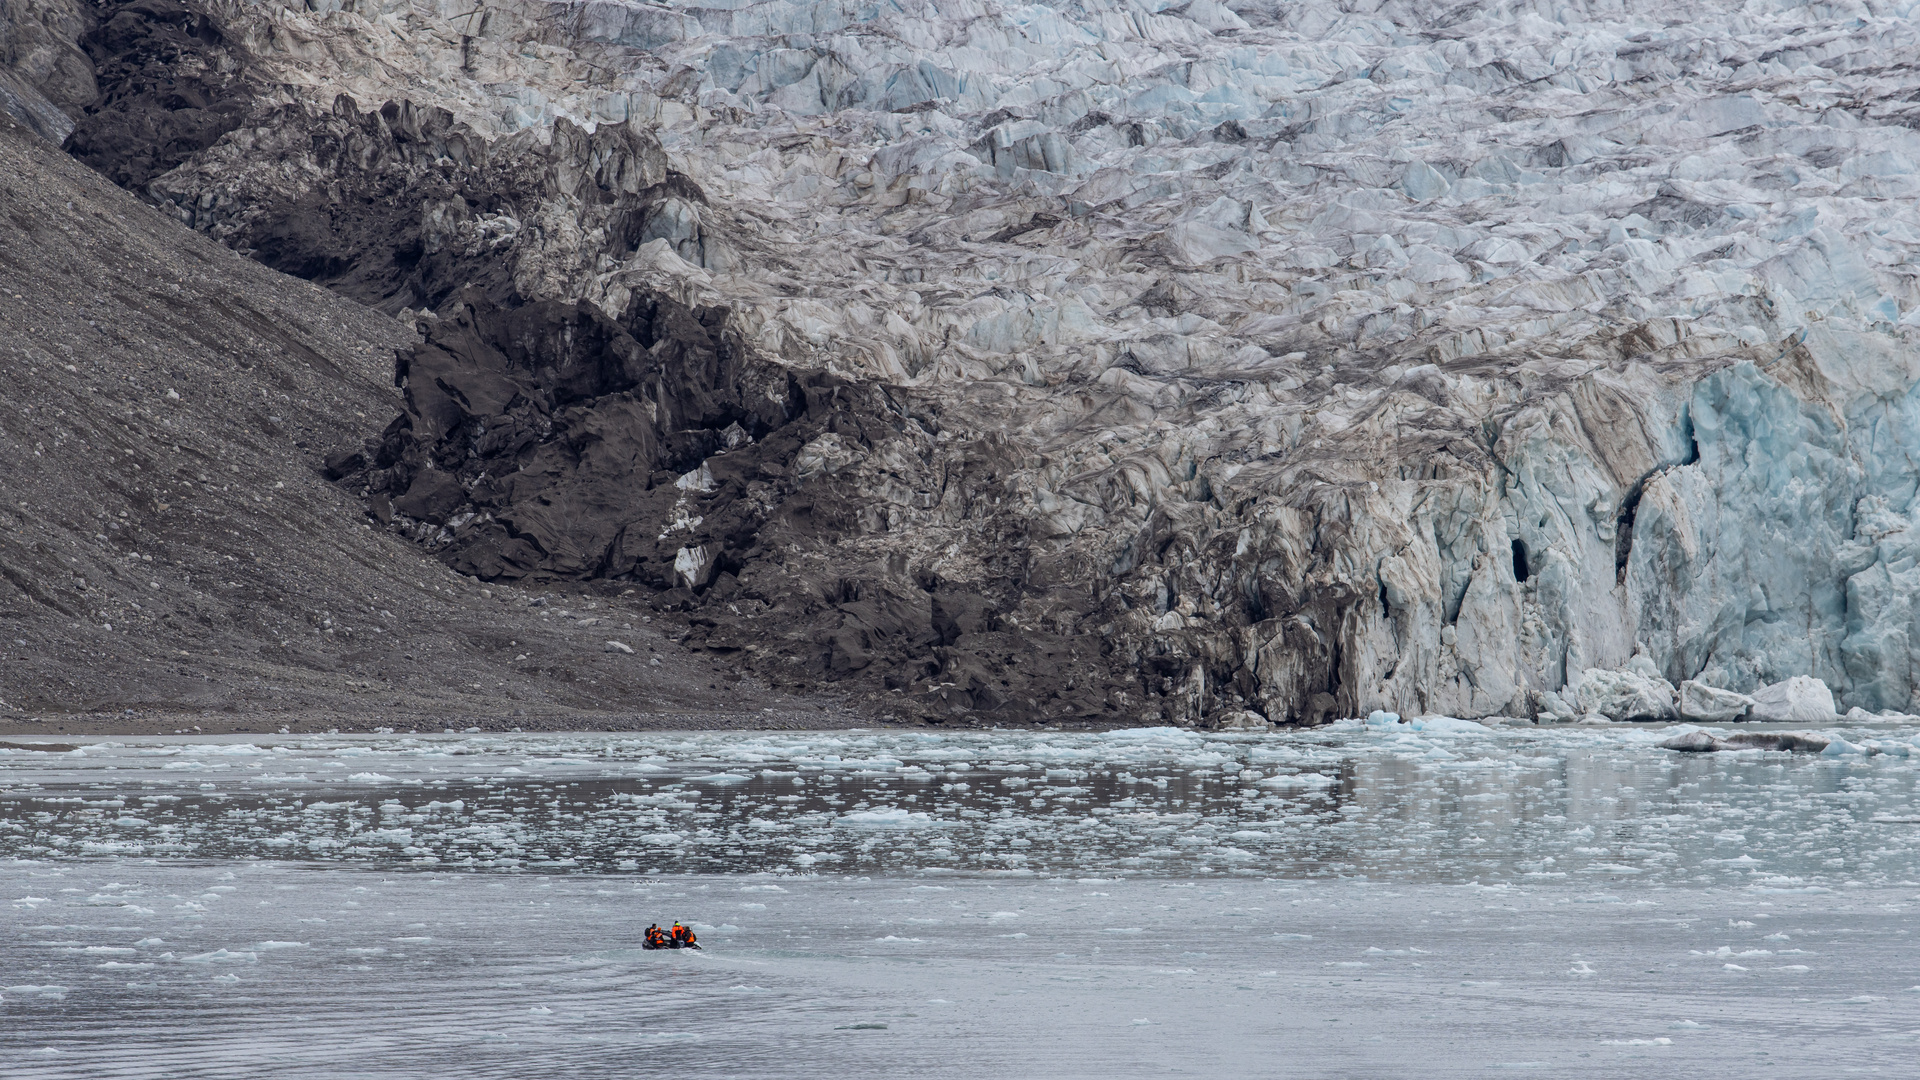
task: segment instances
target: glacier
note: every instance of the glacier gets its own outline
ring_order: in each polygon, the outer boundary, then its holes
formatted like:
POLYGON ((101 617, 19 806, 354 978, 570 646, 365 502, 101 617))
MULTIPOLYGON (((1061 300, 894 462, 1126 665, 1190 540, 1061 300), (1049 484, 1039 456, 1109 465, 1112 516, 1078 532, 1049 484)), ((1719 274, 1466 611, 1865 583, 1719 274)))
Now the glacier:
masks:
MULTIPOLYGON (((866 680, 877 706, 922 714, 1251 725, 1367 715, 1666 716, 1690 683, 1703 709, 1803 676, 1831 688, 1834 710, 1915 711, 1918 439, 1920 77, 1897 62, 1920 46, 1913 3, 985 3, 348 2, 207 4, 253 81, 247 119, 142 189, 188 224, 257 255, 285 242, 271 207, 339 202, 381 175, 425 249, 507 266, 512 302, 581 305, 618 322, 639 303, 724 312, 723 340, 812 387, 867 387, 866 403, 821 405, 746 528, 720 529, 750 484, 717 482, 750 450, 767 476, 777 418, 743 427, 744 405, 714 421, 692 482, 609 521, 649 540, 618 565, 690 617, 691 640, 800 681, 866 680), (527 180, 508 201, 460 178, 480 159, 527 180), (800 503, 837 509, 832 528, 793 525, 800 503), (325 129, 362 154, 318 155, 308 133, 325 129), (1666 703, 1619 698, 1663 683, 1666 703)), ((485 502, 474 469, 368 480, 419 511, 392 524, 455 552, 462 536, 506 521, 532 578, 599 573, 628 541, 485 502)), ((465 318, 453 271, 443 284, 389 284, 363 298, 436 325, 465 318)))

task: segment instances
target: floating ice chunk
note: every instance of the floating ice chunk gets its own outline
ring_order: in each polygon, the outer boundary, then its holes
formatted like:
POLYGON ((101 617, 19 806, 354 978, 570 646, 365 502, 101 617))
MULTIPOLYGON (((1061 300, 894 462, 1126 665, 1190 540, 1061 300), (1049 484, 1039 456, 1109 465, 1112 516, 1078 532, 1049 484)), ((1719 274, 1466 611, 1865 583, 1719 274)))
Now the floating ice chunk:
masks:
POLYGON ((1484 725, 1473 721, 1440 715, 1405 718, 1394 712, 1377 710, 1370 713, 1361 724, 1369 730, 1384 730, 1433 734, 1458 733, 1484 733, 1487 729, 1484 725))
POLYGON ((1338 782, 1336 778, 1317 773, 1304 773, 1271 776, 1256 781, 1256 786, 1278 788, 1317 787, 1335 786, 1338 782))
POLYGON ((838 826, 888 828, 915 828, 955 826, 960 822, 940 819, 924 812, 910 811, 892 806, 863 811, 855 811, 836 818, 833 823, 838 826))
POLYGON ((721 784, 732 784, 749 782, 752 778, 747 775, 735 773, 720 773, 690 778, 691 782, 721 784))
POLYGON ((232 951, 222 948, 211 952, 199 954, 182 958, 184 963, 213 963, 256 962, 258 958, 255 951, 232 951))
POLYGON ((1864 756, 1869 752, 1867 747, 1836 737, 1830 741, 1825 749, 1820 752, 1822 757, 1832 758, 1850 756, 1864 756))
POLYGON ((1414 731, 1426 734, 1485 734, 1489 729, 1478 722, 1446 716, 1426 716, 1413 719, 1407 723, 1414 731))
POLYGON ((351 773, 347 778, 350 782, 373 783, 389 783, 394 782, 395 778, 389 775, 373 772, 351 773))
POLYGON ((1106 743, 1127 743, 1159 741, 1163 740, 1175 743, 1190 744, 1200 742, 1199 737, 1189 730, 1168 726, 1143 728, 1121 729, 1100 733, 1097 738, 1106 743))

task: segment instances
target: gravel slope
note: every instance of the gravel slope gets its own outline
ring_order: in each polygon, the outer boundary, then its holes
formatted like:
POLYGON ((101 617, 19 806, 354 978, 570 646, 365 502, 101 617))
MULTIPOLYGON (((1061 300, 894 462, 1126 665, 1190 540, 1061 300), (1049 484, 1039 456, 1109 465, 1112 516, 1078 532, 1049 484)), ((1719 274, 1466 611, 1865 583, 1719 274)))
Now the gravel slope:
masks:
POLYGON ((604 727, 809 726, 851 719, 828 702, 777 697, 678 647, 622 587, 546 588, 481 587, 402 540, 371 529, 359 503, 320 476, 321 456, 341 438, 397 411, 391 352, 415 339, 408 326, 315 286, 268 270, 169 221, 10 119, 0 118, 0 364, 7 387, 0 432, 0 732, 230 730, 373 726, 604 727))

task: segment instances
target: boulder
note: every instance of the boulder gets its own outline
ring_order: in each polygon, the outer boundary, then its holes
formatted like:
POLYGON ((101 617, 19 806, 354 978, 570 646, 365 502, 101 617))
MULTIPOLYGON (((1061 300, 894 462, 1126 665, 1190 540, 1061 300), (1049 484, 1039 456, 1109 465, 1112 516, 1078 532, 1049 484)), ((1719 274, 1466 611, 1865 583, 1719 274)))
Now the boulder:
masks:
POLYGON ((1718 688, 1693 680, 1686 680, 1680 684, 1678 714, 1684 720, 1705 723, 1721 723, 1745 719, 1755 703, 1753 698, 1736 692, 1718 688))
POLYGON ((1585 712, 1599 714, 1616 721, 1637 720, 1666 720, 1674 718, 1674 687, 1665 679, 1639 671, 1613 671, 1591 668, 1584 671, 1577 698, 1585 712))
POLYGON ((1833 723, 1839 718, 1831 692, 1823 681, 1809 676, 1794 676, 1786 680, 1763 687, 1754 694, 1750 719, 1759 722, 1806 724, 1833 723))

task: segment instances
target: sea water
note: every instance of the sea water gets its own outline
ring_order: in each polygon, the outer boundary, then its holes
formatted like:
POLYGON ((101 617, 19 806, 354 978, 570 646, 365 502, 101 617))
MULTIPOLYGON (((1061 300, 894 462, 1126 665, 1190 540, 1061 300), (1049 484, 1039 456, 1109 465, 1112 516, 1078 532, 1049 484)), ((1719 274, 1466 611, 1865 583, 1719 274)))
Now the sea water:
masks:
POLYGON ((1489 726, 1454 721, 1237 736, 1162 729, 1095 734, 867 732, 98 739, 51 749, 0 748, 0 1075, 31 1077, 455 1077, 715 1075, 1437 1077, 1521 1073, 1556 1076, 1907 1074, 1920 1034, 1920 954, 1908 930, 1920 890, 1914 730, 1892 725, 1841 731, 1833 753, 1678 754, 1658 747, 1676 728, 1489 726), (639 950, 648 921, 692 923, 704 952, 639 950))

